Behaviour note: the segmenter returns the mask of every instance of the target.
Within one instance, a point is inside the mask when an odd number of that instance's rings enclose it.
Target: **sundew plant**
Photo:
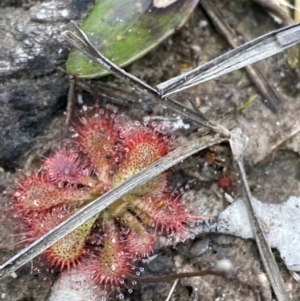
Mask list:
[[[174,138],[155,124],[143,124],[126,120],[122,115],[108,110],[94,108],[81,117],[71,130],[68,142],[43,160],[41,167],[18,181],[12,196],[12,210],[24,243],[29,244],[49,231],[87,204],[132,176],[174,149]],[[147,256],[153,252],[153,245],[158,235],[164,234],[178,242],[182,239],[187,226],[194,219],[180,199],[180,194],[169,187],[166,173],[162,173],[115,202],[99,214],[96,215],[43,252],[40,258],[41,262],[53,271],[75,268],[84,265],[85,276],[90,277],[95,284],[113,290],[122,286],[128,273],[135,273],[135,261]]]

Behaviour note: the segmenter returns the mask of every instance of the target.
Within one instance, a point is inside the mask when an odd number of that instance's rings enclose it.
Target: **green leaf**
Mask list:
[[[175,1],[165,0],[121,0],[97,0],[93,9],[89,16],[85,20],[81,28],[87,35],[90,40],[97,49],[119,66],[125,66],[144,55],[177,30],[181,28],[199,1],[200,0],[179,0]],[[83,54],[77,50],[72,50],[69,55],[66,67],[68,74],[72,74],[82,78],[93,78],[105,75],[107,72],[93,62]]]

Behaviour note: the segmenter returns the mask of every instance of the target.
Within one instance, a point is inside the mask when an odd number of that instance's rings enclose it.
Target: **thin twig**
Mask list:
[[[283,103],[279,94],[269,82],[266,78],[263,73],[260,69],[258,65],[254,64],[253,65],[245,67],[249,77],[263,97],[262,101],[264,105],[270,108],[273,113],[276,113],[279,107],[280,103]],[[239,46],[235,41],[235,37],[232,36],[232,32],[224,22],[224,18],[222,18],[211,3],[207,0],[202,0],[201,5],[208,15],[218,31],[224,36],[228,43],[233,49]]]
[[[285,26],[295,24],[295,23],[288,13],[279,6],[275,1],[271,0],[254,0],[270,12],[280,18]]]
[[[175,289],[179,280],[180,279],[176,279],[173,284],[165,301],[170,301],[170,300]]]
[[[300,24],[297,24],[274,31],[244,44],[190,71],[169,80],[158,85],[157,88],[162,96],[167,96],[178,92],[228,73],[259,61],[279,53],[292,46],[300,42]]]
[[[300,23],[300,0],[295,0],[294,13],[294,21],[298,23],[299,21]]]
[[[240,129],[236,129],[231,132],[232,134],[230,142],[231,147],[234,161],[237,163],[240,174],[242,181],[245,193],[244,201],[246,205],[249,218],[254,234],[255,240],[267,274],[273,289],[278,301],[289,301],[290,299],[288,295],[280,272],[278,266],[276,262],[273,254],[267,242],[262,229],[259,221],[255,212],[254,207],[252,203],[252,197],[247,179],[243,162],[243,153],[247,142]]]
[[[75,78],[71,76],[69,79],[69,88],[67,101],[66,118],[65,123],[66,127],[68,127],[70,123],[71,118],[74,104],[75,86]]]
[[[227,139],[209,135],[208,136],[202,137],[190,142],[186,145],[181,146],[152,164],[115,188],[95,200],[79,210],[72,216],[57,226],[49,232],[24,249],[0,266],[0,278],[7,276],[40,254],[56,242],[74,230],[113,203],[113,202],[127,194],[134,189],[155,177],[169,168],[181,162],[185,159],[201,150],[218,143],[219,144]]]
[[[133,92],[129,92],[123,89],[123,90],[119,89],[119,88],[114,86],[110,86],[100,82],[97,86],[94,86],[90,85],[83,81],[77,81],[76,84],[77,87],[91,94],[91,95],[95,95],[96,99],[100,96],[101,96],[101,101],[103,100],[104,103],[108,102],[111,103],[119,105],[123,107],[126,107],[132,105],[133,103],[137,103],[138,95],[138,94]]]
[[[129,272],[124,273],[127,279],[134,280],[138,282],[145,283],[150,283],[165,282],[174,280],[178,279],[194,277],[206,276],[207,275],[223,276],[227,275],[225,273],[221,271],[211,270],[205,270],[203,271],[189,272],[173,274],[155,277],[149,276],[151,277],[143,277],[137,276]]]

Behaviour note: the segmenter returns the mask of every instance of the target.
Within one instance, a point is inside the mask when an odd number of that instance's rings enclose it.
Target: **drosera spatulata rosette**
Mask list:
[[[29,243],[40,237],[59,224],[85,205],[118,185],[171,151],[175,146],[174,139],[155,124],[146,125],[122,119],[122,115],[105,109],[94,108],[84,114],[73,127],[67,145],[62,147],[45,159],[39,169],[23,177],[16,186],[12,198],[12,211],[22,236],[22,242]],[[169,188],[166,174],[160,174],[155,178],[135,189],[131,193],[117,201],[43,252],[41,258],[51,270],[62,270],[84,264],[87,275],[93,279],[96,285],[102,284],[106,289],[119,287],[126,279],[126,273],[134,271],[134,262],[153,253],[153,245],[157,237],[163,233],[179,241],[184,235],[187,226],[195,219],[180,201],[180,194]]]

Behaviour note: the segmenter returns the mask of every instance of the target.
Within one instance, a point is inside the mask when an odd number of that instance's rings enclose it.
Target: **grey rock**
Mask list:
[[[15,169],[20,163],[20,156],[28,151],[34,142],[34,138],[43,131],[52,120],[54,112],[65,105],[68,85],[64,74],[58,71],[58,67],[63,67],[67,57],[69,46],[61,34],[66,24],[73,20],[78,21],[94,2],[90,0],[57,0],[38,2],[30,6],[6,7],[0,10],[0,104],[0,166],[6,169]]]

